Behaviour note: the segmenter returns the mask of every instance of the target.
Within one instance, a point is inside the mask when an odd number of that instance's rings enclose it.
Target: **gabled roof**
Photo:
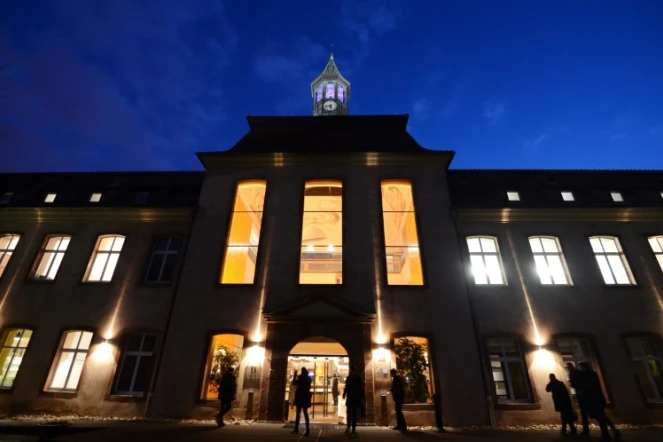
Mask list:
[[[228,151],[234,153],[269,153],[273,152],[294,153],[314,153],[318,152],[333,153],[368,152],[380,152],[405,153],[428,152],[406,130],[409,115],[390,115],[332,116],[328,117],[312,116],[290,117],[266,117],[252,116],[246,117],[251,130]]]

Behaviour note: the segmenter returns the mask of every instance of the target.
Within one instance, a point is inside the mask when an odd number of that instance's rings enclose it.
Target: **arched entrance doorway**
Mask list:
[[[294,396],[295,388],[291,382],[294,375],[300,375],[302,367],[306,367],[311,378],[312,403],[309,412],[312,422],[339,423],[345,423],[345,407],[340,406],[342,393],[349,370],[349,360],[347,351],[340,343],[332,339],[323,337],[313,337],[302,340],[291,349],[288,358],[288,380],[285,394],[289,402],[288,421],[294,422],[295,418]]]

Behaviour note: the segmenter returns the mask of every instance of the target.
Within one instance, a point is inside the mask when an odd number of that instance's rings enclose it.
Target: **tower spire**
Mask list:
[[[330,115],[347,115],[348,111],[347,101],[350,96],[351,88],[350,82],[342,76],[334,60],[334,45],[331,43],[329,60],[322,72],[311,84],[311,91],[313,99],[313,116]]]

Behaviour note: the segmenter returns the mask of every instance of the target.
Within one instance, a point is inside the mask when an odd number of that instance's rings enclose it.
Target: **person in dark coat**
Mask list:
[[[571,363],[567,363],[566,366],[568,371],[570,384],[575,391],[576,396],[580,410],[583,429],[581,433],[582,436],[589,436],[589,422],[587,410],[587,402],[584,391],[585,391],[585,375]]]
[[[602,434],[602,441],[610,441],[610,436],[608,430],[609,426],[612,430],[616,440],[621,440],[621,435],[605,412],[605,409],[607,404],[598,375],[588,364],[583,362],[579,364],[584,380],[584,389],[583,393],[587,402],[587,411],[589,416],[597,420]]]
[[[572,436],[578,435],[574,424],[575,418],[571,398],[565,384],[557,379],[554,374],[550,374],[549,377],[550,381],[546,387],[546,391],[552,393],[552,397],[556,411],[560,413],[562,424],[561,432],[563,436],[567,434],[567,424],[570,428]]]
[[[231,410],[232,406],[232,402],[235,398],[236,394],[236,379],[234,373],[234,369],[231,367],[223,374],[219,383],[219,389],[218,398],[220,401],[220,411],[217,415],[217,424],[220,428],[224,426],[223,418],[225,414]]]
[[[306,368],[302,367],[300,376],[297,379],[293,379],[293,385],[296,385],[296,389],[294,401],[296,408],[296,414],[295,427],[293,431],[294,434],[298,434],[298,432],[300,421],[300,415],[303,410],[306,427],[305,435],[307,436],[310,434],[308,409],[311,405],[311,392],[310,390],[312,381]]]
[[[352,429],[352,434],[356,434],[357,416],[358,411],[362,404],[363,393],[363,389],[361,377],[357,374],[356,365],[352,364],[350,367],[350,371],[346,381],[342,397],[346,400],[347,414],[347,423],[346,434]]]
[[[336,406],[338,405],[339,387],[339,381],[338,377],[335,373],[332,379],[332,383],[331,390],[333,401],[333,405]]]
[[[391,372],[392,382],[389,391],[390,391],[395,404],[396,418],[397,423],[395,428],[393,429],[403,431],[407,431],[407,425],[402,411],[405,398],[405,390],[403,381],[400,375],[399,376],[396,369],[391,369],[390,374]]]

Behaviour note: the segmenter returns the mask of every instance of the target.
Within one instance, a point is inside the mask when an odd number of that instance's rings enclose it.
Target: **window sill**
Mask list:
[[[48,390],[46,391],[41,391],[40,394],[42,396],[57,398],[61,398],[68,399],[75,398],[77,395],[77,391],[54,391]]]
[[[9,388],[0,388],[0,394],[12,394],[13,392],[13,386]]]
[[[171,288],[174,286],[173,282],[147,282],[143,281],[138,283],[135,285],[139,287],[150,288]]]
[[[79,285],[88,286],[109,286],[113,284],[113,281],[81,281],[80,280]]]
[[[538,403],[532,403],[507,402],[503,403],[497,403],[495,407],[498,410],[502,410],[509,411],[507,410],[519,411],[540,410],[542,406]]]
[[[138,395],[132,395],[126,394],[128,395],[116,394],[111,394],[104,397],[104,401],[132,403],[133,402],[146,402],[146,397],[144,394]]]
[[[625,290],[636,289],[640,289],[640,286],[636,284],[618,284],[620,285],[614,284],[605,284],[604,282],[603,287],[606,289],[613,289],[622,290],[627,289]]]
[[[219,404],[219,400],[217,399],[199,399],[196,401],[196,405],[200,405],[202,406],[214,408],[218,408]]]
[[[412,403],[408,404],[404,404],[403,407],[403,411],[410,411],[414,412],[419,411],[434,411],[435,407],[434,408],[434,404],[422,403],[419,404],[415,403]]]
[[[46,285],[55,283],[57,279],[39,279],[31,277],[24,280],[25,283],[30,284],[35,284],[37,285],[42,284],[46,284]]]

